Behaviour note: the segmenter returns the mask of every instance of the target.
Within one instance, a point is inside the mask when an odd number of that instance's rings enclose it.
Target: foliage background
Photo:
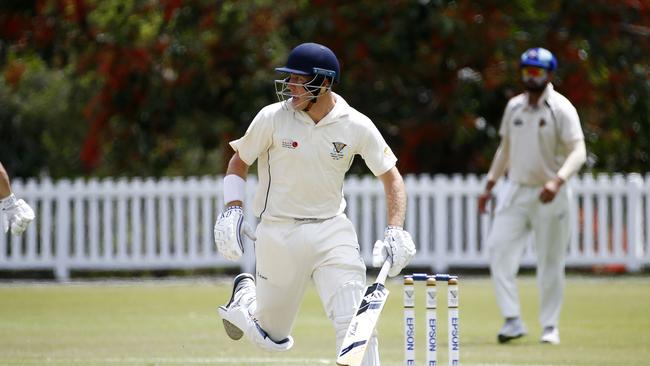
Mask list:
[[[650,160],[650,5],[648,0],[548,0],[504,0],[468,1],[424,0],[358,1],[326,0],[278,2],[271,0],[216,1],[198,0],[3,0],[0,4],[0,159],[12,176],[25,177],[47,175],[54,177],[199,175],[223,173],[231,152],[226,142],[242,134],[261,106],[273,102],[273,68],[283,64],[290,49],[301,42],[314,41],[328,45],[336,52],[342,64],[342,81],[337,90],[356,108],[373,119],[396,152],[402,173],[485,173],[498,142],[497,130],[506,100],[519,92],[517,65],[519,55],[528,47],[543,46],[553,51],[560,61],[555,86],[577,106],[586,136],[589,159],[586,170],[647,173]],[[360,163],[354,165],[355,172],[367,172]]]

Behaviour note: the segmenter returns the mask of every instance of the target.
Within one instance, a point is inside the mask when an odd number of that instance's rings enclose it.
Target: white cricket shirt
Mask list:
[[[386,172],[396,164],[396,158],[376,127],[369,118],[348,105],[341,96],[334,94],[336,101],[334,108],[316,125],[306,112],[293,110],[290,103],[280,102],[266,106],[255,117],[244,136],[229,143],[247,165],[251,165],[258,159],[258,184],[253,205],[255,215],[264,219],[293,219],[312,218],[321,219],[333,217],[344,212],[346,205],[342,190],[345,176],[356,154],[360,155],[376,177]]]
[[[540,98],[536,106],[529,105],[527,93],[523,93],[511,98],[506,107],[499,132],[502,138],[508,140],[510,148],[508,157],[509,161],[508,175],[511,180],[523,185],[542,185],[554,177],[568,156],[568,143],[584,139],[578,114],[575,108],[567,98],[554,90],[553,86],[549,83]]]

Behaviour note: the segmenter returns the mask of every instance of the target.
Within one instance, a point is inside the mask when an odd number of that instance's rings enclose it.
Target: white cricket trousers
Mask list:
[[[542,327],[557,326],[563,299],[565,276],[564,272],[566,251],[570,240],[570,230],[569,205],[571,193],[567,186],[563,186],[551,203],[543,204],[538,198],[543,187],[522,186],[508,181],[497,209],[490,233],[487,239],[487,245],[489,249],[491,275],[495,289],[498,304],[504,317],[519,317],[521,313],[516,281],[516,277],[522,255],[531,233],[534,239],[537,262],[537,283],[540,293],[540,307],[539,320]]]
[[[336,352],[339,350],[349,324],[361,300],[365,288],[366,268],[360,255],[358,241],[353,225],[345,215],[341,214],[333,218],[324,220],[306,220],[302,221],[290,220],[279,221],[263,220],[256,228],[257,240],[255,244],[256,256],[256,306],[254,314],[260,325],[274,340],[281,340],[289,336],[309,281],[313,281],[328,317],[333,323],[336,334]],[[369,344],[363,366],[379,366],[379,356],[377,339],[375,335]],[[320,330],[315,328],[313,334],[319,334]]]

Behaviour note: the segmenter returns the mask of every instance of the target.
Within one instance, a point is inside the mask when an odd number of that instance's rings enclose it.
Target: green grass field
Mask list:
[[[334,365],[334,335],[313,287],[307,293],[294,331],[295,347],[287,353],[277,354],[256,350],[245,341],[233,342],[226,337],[215,309],[230,296],[230,279],[199,279],[182,281],[55,284],[0,284],[0,365],[247,365]],[[524,277],[519,281],[525,319],[530,332],[528,336],[507,345],[496,345],[496,332],[501,324],[490,282],[484,277],[461,278],[461,365],[603,365],[650,365],[650,277],[622,277],[614,278],[569,276],[561,323],[562,345],[556,346],[538,344],[540,328],[537,322],[537,293],[533,277]],[[392,281],[388,284],[391,294],[379,324],[382,365],[402,365],[402,292],[400,283]],[[446,330],[444,326],[440,331],[440,365],[446,365]],[[421,326],[418,338],[420,364],[424,364],[424,331]],[[423,305],[424,285],[417,292],[419,304]],[[421,324],[425,310],[419,308],[417,315]],[[438,316],[446,318],[446,309],[441,309]],[[444,290],[438,303],[445,305]]]

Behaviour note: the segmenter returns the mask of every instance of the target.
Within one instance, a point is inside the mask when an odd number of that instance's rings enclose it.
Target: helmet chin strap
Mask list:
[[[309,99],[307,106],[302,110],[306,112],[310,111],[311,107],[315,104],[320,96],[322,96],[323,91],[323,87],[322,86],[319,88],[319,92],[318,95],[316,95]]]
[[[317,96],[310,98],[308,103],[306,107],[302,110],[306,112],[310,111],[311,107],[316,103],[320,95],[318,96]]]

